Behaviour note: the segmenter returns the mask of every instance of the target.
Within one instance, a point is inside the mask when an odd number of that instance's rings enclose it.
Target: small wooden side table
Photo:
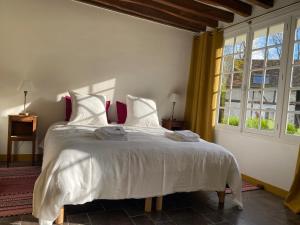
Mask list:
[[[162,126],[167,129],[172,130],[184,130],[185,128],[185,121],[167,119],[163,119],[162,122]]]
[[[7,166],[8,168],[11,161],[12,145],[13,140],[14,141],[31,141],[32,143],[32,165],[34,165],[35,161],[36,138],[37,136],[37,121],[38,117],[34,115],[9,115],[8,120],[8,132],[7,153]]]

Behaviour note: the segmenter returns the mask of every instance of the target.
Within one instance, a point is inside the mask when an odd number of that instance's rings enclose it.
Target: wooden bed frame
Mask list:
[[[150,213],[152,210],[152,202],[153,198],[151,197],[145,199],[145,209],[144,207],[145,212]],[[225,199],[225,191],[221,191],[223,192],[217,192],[218,197],[219,201],[219,208],[223,208],[224,207]],[[163,196],[160,196],[156,197],[156,208],[155,206],[156,211],[161,211],[163,206]],[[60,213],[58,217],[55,221],[56,224],[63,224],[64,222],[64,208],[61,208],[60,211]]]

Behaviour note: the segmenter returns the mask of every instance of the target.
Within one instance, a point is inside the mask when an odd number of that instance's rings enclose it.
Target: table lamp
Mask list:
[[[174,93],[173,92],[170,96],[169,100],[170,100],[171,103],[172,101],[172,105],[171,118],[170,118],[173,122],[174,115],[174,111],[176,102],[178,98],[178,94]]]
[[[21,115],[25,115],[27,116],[30,114],[26,112],[26,100],[28,92],[29,92],[33,91],[34,87],[33,88],[33,84],[31,80],[23,80],[18,88],[19,91],[23,91],[24,93],[24,109],[22,113],[18,113]]]

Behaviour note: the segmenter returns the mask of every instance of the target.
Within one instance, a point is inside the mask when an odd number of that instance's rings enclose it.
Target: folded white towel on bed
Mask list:
[[[183,130],[181,131],[167,132],[165,133],[166,137],[167,137],[174,140],[178,141],[187,142],[199,142],[200,140],[200,136],[197,134],[189,130]]]
[[[94,132],[97,138],[102,139],[100,140],[105,140],[122,141],[128,141],[127,134],[123,128],[124,127],[116,126],[110,126],[108,127],[102,127],[95,130]]]
[[[106,126],[96,129],[99,130],[104,134],[108,136],[122,136],[126,135],[126,133],[123,127],[119,126]]]

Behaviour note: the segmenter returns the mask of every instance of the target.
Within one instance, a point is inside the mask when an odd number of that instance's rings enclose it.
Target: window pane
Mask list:
[[[295,40],[300,40],[300,19],[297,20],[297,25],[295,33]]]
[[[273,66],[281,65],[280,64],[280,60],[282,52],[281,50],[281,46],[277,46],[279,47],[270,48],[268,49],[267,56],[267,65],[268,67]]]
[[[300,90],[292,90],[291,92],[290,90],[289,102],[289,106],[288,110],[291,111],[295,112],[296,111],[300,112]]]
[[[266,88],[277,88],[278,86],[279,75],[280,69],[268,69],[270,70],[266,70],[265,85]]]
[[[263,50],[259,50],[255,51],[252,52],[251,68],[254,69],[259,69],[264,67],[265,50],[264,48]]]
[[[294,46],[293,62],[295,64],[300,64],[300,43],[295,43]],[[300,27],[299,29],[299,36],[300,34]]]
[[[262,70],[260,71],[255,71],[251,72],[250,84],[250,88],[257,89],[261,89],[262,87],[262,85],[264,81],[264,75]]]
[[[231,87],[231,76],[233,75],[229,74],[223,74],[222,77],[222,90],[230,89]]]
[[[292,135],[299,135],[300,137],[300,114],[290,113],[288,115],[287,122],[286,133]]]
[[[249,128],[253,129],[257,129],[259,128],[260,116],[260,112],[258,111],[252,110],[248,110],[246,114],[246,127]]]
[[[226,109],[219,109],[219,115],[218,122],[223,124],[227,124],[228,122],[228,108],[224,108]]]
[[[234,56],[234,71],[243,71],[244,67],[244,57],[243,53],[241,53]]]
[[[228,89],[225,93],[225,107],[229,107],[230,105],[230,99],[231,91],[229,90]]]
[[[261,114],[261,130],[274,130],[275,126],[275,112],[273,111],[263,111]]]
[[[240,120],[240,110],[235,108],[231,108],[230,113],[229,119],[228,120],[228,124],[232,126],[239,126]]]
[[[228,55],[230,56],[225,56],[223,60],[223,73],[228,73],[232,72],[233,68],[233,55]]]
[[[269,30],[268,42],[267,44],[268,46],[275,45],[281,45],[283,41],[283,37],[284,23],[276,25],[270,27]]]
[[[232,89],[231,98],[231,107],[240,108],[241,108],[241,104],[240,104],[241,102],[242,92],[241,88],[234,88],[236,89]]]
[[[265,47],[266,43],[267,28],[266,30],[266,28],[264,29],[258,30],[254,32],[254,36],[253,41],[252,49],[255,49]]]
[[[292,70],[292,77],[291,86],[294,87],[300,87],[300,66],[294,66]]]
[[[240,52],[244,52],[246,47],[246,35],[241,35],[237,37],[236,38],[235,48],[234,52],[236,53]]]
[[[226,55],[233,54],[234,38],[229,38],[231,39],[226,39],[224,45],[224,50],[223,55]]]
[[[233,81],[232,88],[236,88],[240,89],[242,85],[243,75],[242,73],[236,73],[234,74],[233,75]]]
[[[263,104],[262,109],[267,110],[276,110],[277,98],[277,90],[265,90],[264,93],[263,100]]]
[[[247,108],[250,109],[260,109],[261,103],[261,91],[250,90],[248,93],[248,99]]]

